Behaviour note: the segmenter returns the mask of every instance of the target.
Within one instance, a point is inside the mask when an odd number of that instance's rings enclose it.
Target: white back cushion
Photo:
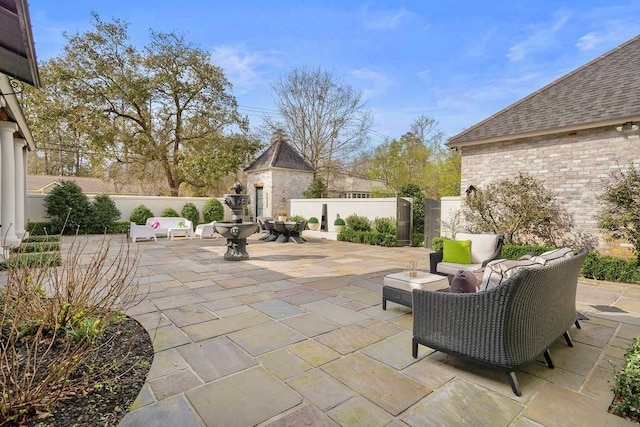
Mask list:
[[[480,290],[492,289],[500,285],[513,276],[519,271],[524,268],[531,269],[542,268],[544,265],[533,260],[514,260],[500,259],[489,262],[485,268],[482,280],[478,288]]]
[[[455,237],[456,240],[471,240],[471,260],[473,264],[481,263],[486,260],[491,258],[498,244],[498,235],[494,234],[484,234],[462,233],[457,233]]]

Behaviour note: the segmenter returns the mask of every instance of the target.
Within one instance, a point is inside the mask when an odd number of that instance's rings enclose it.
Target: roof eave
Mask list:
[[[454,149],[471,146],[494,143],[553,134],[574,132],[604,127],[620,125],[630,121],[636,122],[640,122],[640,115],[625,117],[584,124],[564,126],[562,127],[545,129],[517,134],[511,134],[498,136],[494,137],[456,142],[454,137],[445,144],[450,148]]]
[[[36,150],[36,146],[29,128],[26,122],[23,111],[16,96],[15,91],[10,82],[8,76],[0,72],[0,90],[12,117],[16,122],[18,126],[18,132],[26,141],[30,150],[32,151]]]

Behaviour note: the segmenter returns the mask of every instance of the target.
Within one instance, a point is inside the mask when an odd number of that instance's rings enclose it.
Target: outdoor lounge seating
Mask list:
[[[520,397],[521,393],[514,370],[544,354],[549,369],[554,367],[548,348],[559,337],[563,335],[568,345],[572,346],[572,341],[567,331],[576,320],[576,295],[578,276],[587,251],[583,249],[580,253],[545,263],[540,268],[521,268],[502,283],[490,289],[472,293],[448,293],[414,289],[412,293],[413,299],[413,357],[417,357],[419,344],[478,363],[503,370],[507,373],[513,392]]]
[[[191,220],[181,217],[151,217],[146,220],[146,225],[154,229],[156,236],[161,235],[165,235],[172,240],[177,235],[184,235],[190,238],[193,238],[193,228]]]
[[[211,223],[201,224],[197,225],[194,234],[195,237],[199,237],[201,239],[210,237],[214,237],[218,238],[218,235],[216,234],[215,227],[216,221],[212,221]]]
[[[156,234],[154,229],[149,226],[145,225],[139,225],[133,222],[130,222],[129,237],[135,243],[137,239],[151,239],[157,242]]]
[[[471,258],[470,263],[465,264],[447,261],[444,250],[430,253],[430,272],[433,274],[447,275],[451,277],[461,270],[466,271],[473,271],[480,270],[485,267],[487,263],[499,257],[501,253],[503,242],[503,236],[495,234],[456,233],[456,241],[470,241]]]

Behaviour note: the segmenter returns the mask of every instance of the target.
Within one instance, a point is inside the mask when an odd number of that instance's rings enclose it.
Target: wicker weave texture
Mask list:
[[[468,294],[456,294],[413,290],[413,337],[422,344],[439,350],[505,368],[513,368],[535,359],[572,325],[576,318],[575,298],[579,272],[587,252],[583,250],[578,254],[570,258],[547,263],[542,269],[523,270],[500,286],[486,291]]]

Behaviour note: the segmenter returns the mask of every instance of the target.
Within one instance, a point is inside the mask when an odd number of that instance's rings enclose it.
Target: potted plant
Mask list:
[[[315,231],[319,229],[320,228],[320,224],[318,218],[316,217],[310,217],[308,220],[308,226],[310,230]]]
[[[344,219],[343,219],[338,216],[334,222],[334,228],[336,232],[340,233],[343,229],[345,225],[345,223]]]
[[[280,211],[278,214],[278,221],[286,221],[287,219],[287,212],[285,211]]]

